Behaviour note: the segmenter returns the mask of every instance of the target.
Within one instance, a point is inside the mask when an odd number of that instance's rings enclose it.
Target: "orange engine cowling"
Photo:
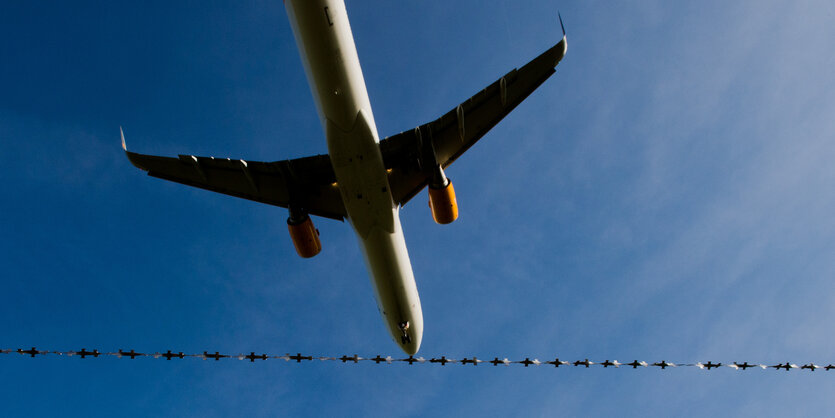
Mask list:
[[[458,208],[454,188],[450,180],[445,187],[436,188],[430,185],[428,189],[429,195],[429,205],[431,209],[433,218],[437,224],[448,224],[456,220],[458,216]]]
[[[321,244],[318,231],[314,226],[312,221],[309,216],[305,216],[301,222],[293,222],[289,217],[287,221],[289,233],[291,237],[298,255],[304,258],[310,258],[318,254],[321,250]]]

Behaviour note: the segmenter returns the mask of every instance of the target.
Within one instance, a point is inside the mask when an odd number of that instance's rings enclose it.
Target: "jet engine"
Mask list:
[[[454,188],[451,181],[444,179],[446,184],[442,186],[437,187],[430,184],[428,189],[429,195],[429,203],[434,221],[439,224],[448,224],[456,220],[458,216],[458,208]]]
[[[304,258],[310,258],[318,254],[321,250],[321,243],[319,237],[319,232],[314,226],[312,221],[309,216],[306,214],[295,220],[293,216],[288,217],[287,221],[289,233],[291,237],[298,255]]]

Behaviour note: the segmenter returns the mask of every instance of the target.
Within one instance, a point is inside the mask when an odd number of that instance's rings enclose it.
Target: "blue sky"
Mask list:
[[[554,76],[447,171],[457,190],[461,219],[448,226],[434,225],[422,194],[400,211],[426,319],[421,356],[647,360],[833,363],[835,302],[835,168],[835,100],[833,3],[823,1],[691,2],[357,2],[346,3],[380,135],[385,137],[433,119],[559,40],[556,9],[565,16],[569,52]],[[285,227],[286,211],[153,179],[131,166],[119,148],[118,126],[124,126],[130,148],[139,152],[173,156],[179,153],[270,161],[326,152],[324,139],[285,12],[280,2],[78,2],[5,3],[0,18],[0,148],[3,197],[0,201],[0,261],[4,267],[0,305],[0,347],[158,351],[400,355],[383,326],[353,233],[347,224],[318,219],[324,250],[311,261],[296,257]],[[330,416],[775,415],[825,415],[834,386],[830,373],[677,369],[612,369],[312,364],[181,361],[2,356],[0,416]]]

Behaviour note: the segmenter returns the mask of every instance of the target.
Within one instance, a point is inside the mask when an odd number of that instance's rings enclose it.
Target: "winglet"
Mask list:
[[[562,45],[562,54],[555,64],[556,67],[556,65],[562,58],[566,53],[567,51],[567,40],[565,28],[562,20],[561,15],[558,10],[558,18],[563,35],[563,36],[558,45]]]
[[[141,155],[127,150],[125,138],[123,130],[121,126],[120,127],[121,145],[129,161],[135,166],[143,170],[148,171],[148,169],[141,165],[140,160],[138,159]]]

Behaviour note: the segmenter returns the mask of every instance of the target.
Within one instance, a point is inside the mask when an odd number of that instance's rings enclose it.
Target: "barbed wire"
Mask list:
[[[568,361],[557,358],[550,360],[531,359],[527,357],[523,360],[512,360],[496,357],[491,360],[480,359],[474,356],[457,359],[442,356],[438,358],[428,358],[410,356],[406,358],[394,358],[390,356],[361,357],[357,355],[343,355],[339,357],[295,354],[275,355],[250,353],[246,354],[222,354],[216,351],[212,353],[207,351],[199,354],[186,354],[169,350],[165,352],[144,353],[135,351],[134,349],[105,352],[83,348],[77,351],[38,350],[35,346],[28,349],[0,349],[0,354],[17,354],[33,358],[40,356],[56,356],[88,358],[110,357],[134,359],[141,357],[166,360],[192,358],[219,361],[223,359],[247,360],[251,363],[273,359],[296,363],[319,361],[355,364],[366,362],[389,365],[399,363],[410,365],[419,364],[438,364],[443,367],[449,364],[471,365],[476,366],[481,364],[496,366],[520,365],[525,366],[578,367],[589,368],[593,366],[605,368],[624,368],[631,369],[655,367],[664,370],[671,368],[689,367],[710,370],[726,367],[744,371],[750,369],[769,369],[789,371],[793,369],[815,371],[820,368],[826,371],[835,369],[835,365],[831,364],[823,366],[813,363],[799,365],[791,362],[779,363],[772,365],[744,362],[715,362],[675,363],[662,360],[658,362],[651,362],[635,360],[628,363],[622,363],[615,360],[591,361],[587,358],[583,360]]]

